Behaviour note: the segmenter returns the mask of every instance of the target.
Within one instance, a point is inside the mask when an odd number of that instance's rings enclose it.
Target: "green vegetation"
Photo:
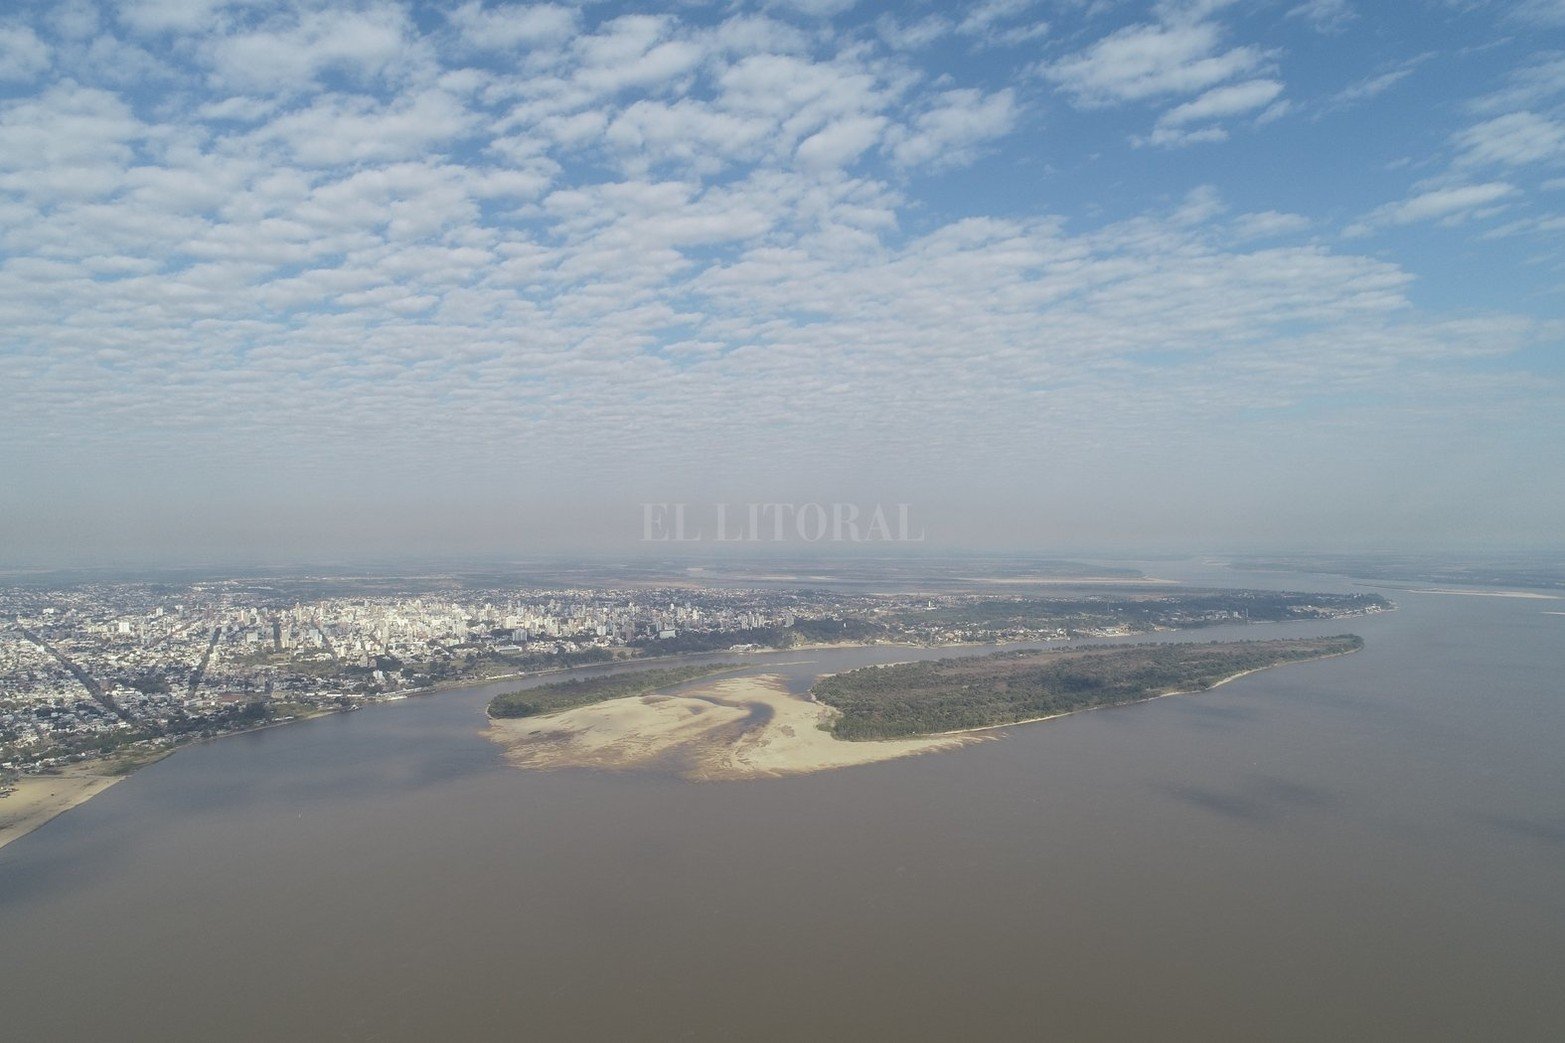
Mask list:
[[[170,683],[162,673],[149,671],[139,674],[129,679],[129,685],[145,694],[168,694],[171,690]]]
[[[496,718],[514,718],[534,716],[608,700],[635,696],[734,669],[738,663],[708,663],[607,675],[578,679],[498,694],[489,704],[488,714]]]
[[[1140,631],[1163,627],[1189,628],[1250,622],[1330,618],[1337,614],[1388,610],[1391,602],[1376,594],[1324,594],[1235,590],[1171,592],[1113,592],[1044,598],[982,598],[948,604],[926,611],[901,610],[885,618],[898,629],[958,628],[981,640],[1010,632],[1058,630],[1081,632],[1104,627],[1122,627]]]
[[[851,740],[905,737],[1012,723],[1091,708],[1133,702],[1173,692],[1202,690],[1237,674],[1276,665],[1357,651],[1364,642],[1355,635],[1234,642],[1145,644],[1005,652],[992,655],[860,669],[821,679],[812,690],[817,700],[843,711],[831,730],[836,737]]]
[[[610,648],[592,647],[575,651],[553,652],[541,652],[517,654],[494,652],[485,652],[479,659],[485,662],[492,660],[502,665],[508,671],[527,671],[592,665],[613,662],[617,657]]]
[[[128,775],[141,767],[161,759],[173,751],[171,747],[152,749],[127,749],[103,761],[100,770],[103,775]]]

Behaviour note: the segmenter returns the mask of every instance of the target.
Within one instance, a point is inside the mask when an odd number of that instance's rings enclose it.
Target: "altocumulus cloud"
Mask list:
[[[1559,396],[1547,378],[1493,364],[1558,334],[1545,320],[1481,309],[1457,317],[1424,313],[1409,296],[1414,277],[1393,259],[1344,251],[1307,235],[1318,222],[1287,211],[1232,209],[1223,190],[1194,180],[1137,211],[1108,218],[987,200],[996,183],[1057,160],[1050,111],[1152,104],[1164,143],[1225,138],[1225,121],[1256,116],[1284,96],[1275,48],[1233,41],[1209,9],[1158,8],[1152,20],[1061,35],[1026,3],[989,4],[968,20],[898,20],[841,1],[663,9],[480,4],[141,2],[104,6],[29,7],[0,25],[0,232],[4,479],[16,495],[0,531],[15,547],[46,546],[53,518],[88,537],[124,518],[179,517],[225,525],[241,510],[285,518],[404,498],[434,516],[555,501],[565,510],[625,500],[865,489],[984,505],[985,482],[1014,507],[1018,477],[1037,476],[1025,514],[1068,494],[1090,511],[1125,501],[1106,478],[1122,463],[1134,482],[1182,457],[1190,467],[1233,462],[1236,443],[1272,441],[1308,455],[1376,441],[1387,459],[1476,435],[1495,403],[1547,419]],[[1508,181],[1430,188],[1366,213],[1356,231],[1477,215],[1512,200]],[[1541,117],[1495,117],[1454,138],[1464,163],[1544,160],[1559,142]],[[1239,485],[1203,484],[1199,497],[1249,496]],[[1062,536],[1038,521],[1028,537]]]

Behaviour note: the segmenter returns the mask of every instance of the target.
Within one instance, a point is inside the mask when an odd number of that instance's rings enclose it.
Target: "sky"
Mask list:
[[[929,547],[1037,551],[1475,549],[1556,546],[1565,500],[1565,1],[1029,2],[871,4],[852,0],[585,5],[222,0],[20,1],[0,14],[0,558],[18,564],[648,551],[644,503],[747,503],[907,505]]]

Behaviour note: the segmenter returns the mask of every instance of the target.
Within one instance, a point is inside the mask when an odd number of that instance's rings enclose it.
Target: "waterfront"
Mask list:
[[[0,851],[0,965],[7,1034],[45,1038],[421,1038],[490,1036],[692,1038],[943,1038],[979,1034],[1083,1038],[1554,1037],[1565,1018],[1554,978],[1565,957],[1565,792],[1557,762],[1565,730],[1559,602],[1391,592],[1400,611],[1353,621],[1215,628],[1160,637],[1185,641],[1358,631],[1369,643],[1361,654],[1263,672],[1214,691],[1009,729],[1000,740],[912,759],[786,779],[700,784],[653,772],[515,771],[483,736],[485,700],[505,684],[437,694],[183,749]],[[910,657],[906,648],[757,655],[753,670],[783,675],[797,692],[818,672]],[[1230,584],[1361,590],[1331,577],[1210,577]]]

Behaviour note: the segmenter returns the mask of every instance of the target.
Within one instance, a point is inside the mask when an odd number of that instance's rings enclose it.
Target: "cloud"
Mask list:
[[[954,33],[977,40],[988,46],[1012,46],[1037,40],[1049,32],[1049,23],[1029,18],[1036,5],[1034,0],[987,0],[969,8],[961,19],[952,26]]]
[[[1145,137],[1133,136],[1130,141],[1137,146],[1178,147],[1226,141],[1229,136],[1228,129],[1213,121],[1192,128],[1189,124],[1215,120],[1226,115],[1239,115],[1267,104],[1282,90],[1281,85],[1271,81],[1253,81],[1248,83],[1213,89],[1195,100],[1168,110],[1160,117],[1151,134]],[[1286,113],[1291,105],[1287,100],[1274,102],[1252,121],[1257,126],[1271,122]]]
[[[173,32],[188,33],[216,25],[217,13],[229,4],[229,0],[127,0],[116,8],[115,16],[119,22],[135,32],[150,34]]]
[[[1516,166],[1565,157],[1565,124],[1530,112],[1511,113],[1474,125],[1453,136],[1452,143],[1461,151],[1457,162],[1468,165],[1493,164]]]
[[[1404,225],[1433,220],[1454,223],[1495,213],[1505,205],[1505,201],[1517,194],[1516,186],[1503,182],[1486,182],[1428,189],[1399,202],[1379,207],[1344,231],[1351,236],[1362,235],[1377,227],[1388,225]]]
[[[1419,61],[1415,60],[1403,64],[1396,68],[1360,80],[1339,91],[1329,99],[1329,106],[1339,108],[1351,106],[1371,99],[1380,95],[1404,80],[1414,72]]]
[[[673,23],[662,16],[626,15],[606,24],[597,33],[577,37],[571,45],[580,63],[570,80],[571,84],[586,91],[589,97],[599,97],[633,89],[653,89],[666,85],[692,71],[703,58],[703,50],[692,41],[667,38]]]
[[[356,10],[325,10],[304,12],[292,23],[219,37],[205,44],[204,53],[215,80],[225,87],[241,90],[298,93],[325,72],[339,72],[364,83],[375,80],[408,58],[410,25],[405,10],[387,4]]]
[[[840,120],[812,135],[800,144],[796,154],[802,165],[813,170],[834,169],[851,162],[872,146],[879,138],[886,124],[882,117],[859,116]]]
[[[1495,240],[1523,234],[1549,238],[1557,237],[1561,232],[1565,232],[1565,214],[1524,217],[1487,230],[1481,237],[1486,240]]]
[[[33,35],[54,62],[0,100],[0,384],[14,390],[0,418],[6,484],[73,517],[114,517],[82,509],[136,502],[153,514],[197,484],[212,501],[329,518],[376,490],[475,513],[475,488],[520,502],[617,502],[643,486],[784,489],[908,481],[956,503],[958,485],[1006,487],[1045,464],[1063,488],[1126,468],[1218,459],[1249,445],[1298,447],[1301,459],[1360,459],[1328,445],[1416,446],[1486,431],[1474,416],[1525,393],[1545,419],[1559,395],[1539,374],[1491,360],[1558,335],[1547,322],[1474,306],[1462,325],[1417,301],[1413,267],[1314,235],[1330,217],[1282,211],[1288,188],[1197,156],[1163,155],[1149,180],[1113,105],[1145,105],[1148,132],[1199,141],[1266,119],[1289,94],[1261,43],[1228,40],[1218,5],[1158,6],[1152,22],[1121,26],[1056,5],[1043,82],[1021,74],[1042,25],[1035,6],[999,2],[893,23],[875,10],[754,10],[674,5],[661,14],[464,2],[434,10],[391,3],[183,4],[133,4],[70,38],[40,15]],[[1451,143],[1461,169],[1365,216],[1364,227],[1476,218],[1520,198],[1520,189],[1475,165],[1543,162],[1547,142],[1512,109],[1476,112]],[[86,64],[129,67],[132,46],[159,71],[118,83]],[[1555,227],[1543,218],[1513,232],[1535,247]],[[1051,109],[1046,83],[1089,116]],[[179,472],[147,474],[145,460],[174,458]],[[1546,101],[1525,112],[1558,122]]]
[[[875,23],[877,35],[894,51],[908,51],[922,49],[950,34],[955,27],[950,20],[938,14],[930,14],[915,20],[901,21],[889,14],[882,14]]]
[[[831,18],[845,13],[857,5],[857,0],[771,0],[770,6],[779,10],[796,12],[811,18]]]
[[[1014,92],[1008,88],[986,95],[977,89],[961,89],[944,92],[936,99],[931,107],[917,116],[911,126],[898,129],[892,151],[895,162],[906,167],[929,165],[944,168],[966,165],[978,157],[977,146],[1008,134],[1017,122],[1017,108]]]
[[[1308,229],[1311,223],[1309,219],[1301,215],[1274,211],[1264,211],[1243,214],[1236,218],[1234,224],[1234,232],[1236,237],[1241,240],[1276,237],[1294,234]]]
[[[1511,17],[1536,26],[1551,27],[1565,25],[1565,0],[1523,0],[1510,11]]]
[[[616,150],[623,166],[639,172],[661,164],[672,164],[711,174],[729,164],[759,158],[772,142],[768,135],[776,128],[772,121],[725,112],[686,99],[670,102],[642,98],[623,109],[603,131],[603,139]],[[598,114],[584,114],[582,118],[593,120]]]
[[[1191,123],[1213,121],[1253,111],[1273,103],[1283,91],[1283,84],[1274,80],[1253,80],[1209,90],[1197,98],[1168,110],[1160,116],[1150,140],[1151,144],[1182,144],[1203,140],[1220,140],[1227,135],[1219,128],[1210,126],[1193,131],[1185,129]]]
[[[1565,93],[1565,55],[1558,52],[1542,52],[1506,75],[1503,87],[1469,101],[1466,107],[1477,113],[1503,112],[1537,106]]]
[[[1196,99],[1170,109],[1159,118],[1159,126],[1176,127],[1199,121],[1222,118],[1251,111],[1269,104],[1281,94],[1284,85],[1274,80],[1254,80],[1209,90]]]
[[[33,80],[49,67],[51,50],[30,28],[23,26],[0,26],[0,81],[21,82]]]
[[[1308,0],[1288,10],[1287,16],[1305,21],[1318,32],[1333,34],[1341,32],[1358,17],[1346,0]]]
[[[75,41],[88,39],[98,34],[102,24],[99,10],[93,0],[62,0],[54,6],[48,17],[48,22],[64,41]]]
[[[0,188],[36,203],[69,198],[86,199],[112,192],[135,155],[135,146],[148,132],[124,101],[113,93],[66,82],[51,87],[37,97],[17,100],[0,107]]]
[[[1202,90],[1256,68],[1263,62],[1264,52],[1250,45],[1223,50],[1220,46],[1221,32],[1215,24],[1204,22],[1184,22],[1167,25],[1135,25],[1120,29],[1080,52],[1043,66],[1042,74],[1065,90],[1078,105],[1091,108]]]
[[[280,102],[274,98],[258,98],[239,95],[236,95],[201,104],[197,110],[197,116],[203,120],[220,121],[255,122],[263,119],[277,111]]]
[[[315,100],[309,107],[279,116],[253,135],[252,140],[278,142],[288,149],[296,161],[307,166],[334,166],[380,160],[412,159],[425,153],[430,147],[465,136],[476,120],[457,99],[443,91],[429,90],[403,95],[387,106],[361,96],[326,95]]]
[[[467,46],[484,50],[506,50],[524,46],[554,44],[571,36],[577,29],[580,16],[577,10],[556,4],[510,5],[487,9],[477,0],[471,0],[446,15]]]

